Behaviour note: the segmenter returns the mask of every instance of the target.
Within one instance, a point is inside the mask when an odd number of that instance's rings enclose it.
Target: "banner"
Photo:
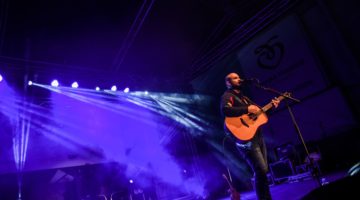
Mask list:
[[[303,98],[319,91],[325,88],[327,84],[322,73],[319,69],[313,53],[309,45],[297,20],[293,15],[286,18],[271,28],[255,37],[239,50],[237,54],[242,72],[241,77],[248,78],[254,77],[259,79],[263,85],[282,91],[286,91],[290,92],[297,98]],[[252,97],[259,102],[266,100],[265,92],[253,91]]]

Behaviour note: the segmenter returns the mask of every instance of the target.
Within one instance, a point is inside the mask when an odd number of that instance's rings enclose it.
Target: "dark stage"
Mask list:
[[[350,177],[355,180],[347,181],[349,178],[346,172],[335,172],[335,173],[324,175],[321,177],[323,185],[320,186],[316,180],[312,176],[298,180],[287,181],[279,184],[275,184],[270,187],[271,193],[274,200],[285,200],[292,199],[296,200],[325,199],[348,199],[355,198],[359,197],[359,193],[356,189],[356,184],[359,184],[359,177]],[[246,191],[241,194],[241,199],[246,200],[257,200],[255,193],[252,191]],[[228,197],[223,199],[229,199]]]
[[[255,186],[260,195],[268,195],[266,180],[271,184],[270,190],[273,200],[346,198],[350,195],[358,197],[353,185],[358,185],[360,154],[360,36],[360,17],[358,1],[324,0],[88,0],[56,0],[50,1],[0,0],[0,200],[155,200],[229,199],[229,184],[240,193],[242,199],[256,199]]]

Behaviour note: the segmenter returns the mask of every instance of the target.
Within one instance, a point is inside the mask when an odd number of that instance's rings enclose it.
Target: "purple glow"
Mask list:
[[[16,103],[19,98],[18,97],[18,96],[12,88],[8,86],[7,82],[5,81],[3,81],[0,85],[0,112],[2,112],[9,120],[11,124],[15,126],[18,116],[18,109]]]
[[[176,162],[163,147],[159,140],[166,132],[169,120],[156,113],[152,112],[145,108],[137,106],[130,102],[124,101],[112,103],[104,101],[103,99],[82,99],[87,97],[81,96],[75,96],[80,99],[75,99],[61,94],[52,92],[53,112],[53,116],[57,122],[52,126],[61,127],[61,136],[67,138],[67,140],[75,141],[86,147],[99,150],[106,156],[105,160],[111,160],[128,165],[127,172],[128,177],[132,177],[139,172],[140,169],[155,175],[163,180],[170,181],[176,185],[181,185],[182,181],[182,171]],[[93,100],[99,102],[95,104],[85,103]]]
[[[16,131],[12,134],[14,134],[13,139],[13,151],[15,163],[18,171],[23,171],[24,168],[27,155],[28,143],[29,139],[30,127],[30,121],[19,117],[18,119]]]
[[[31,120],[28,116],[27,104],[19,96],[12,88],[8,87],[7,83],[4,81],[0,86],[0,111],[8,120],[9,125],[11,128],[10,132],[12,137],[11,139],[12,143],[12,153],[17,171],[23,171],[25,163],[27,157],[27,153],[29,137]],[[2,127],[6,127],[3,123]],[[4,171],[1,168],[0,171]]]
[[[3,78],[1,74],[0,75],[0,83],[3,79]]]
[[[46,138],[45,147],[50,149],[54,145],[62,147],[55,152],[40,152],[30,147],[26,166],[33,169],[40,168],[52,168],[70,165],[65,162],[71,162],[75,165],[83,165],[87,163],[94,163],[114,161],[126,166],[125,175],[135,181],[137,185],[151,185],[152,183],[138,173],[146,173],[162,181],[188,192],[200,195],[204,194],[204,183],[190,173],[184,173],[184,169],[190,170],[189,166],[185,167],[168,151],[168,146],[177,131],[173,132],[174,119],[164,114],[163,108],[153,108],[158,103],[139,99],[135,96],[118,93],[113,94],[79,90],[73,90],[69,88],[56,88],[34,83],[34,85],[51,90],[50,111],[47,107],[43,113],[33,112],[33,116],[40,114],[41,118],[31,120],[31,130]],[[71,161],[67,158],[57,157],[70,151],[80,156]],[[41,156],[48,158],[50,154],[56,162],[49,162],[37,158]],[[16,111],[7,115],[17,116]],[[143,97],[150,99],[141,92]],[[25,109],[32,112],[37,110]],[[11,100],[6,102],[15,102]],[[31,145],[31,138],[29,144]]]

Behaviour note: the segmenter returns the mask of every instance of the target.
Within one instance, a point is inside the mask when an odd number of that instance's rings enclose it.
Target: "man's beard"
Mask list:
[[[238,85],[232,85],[231,89],[242,90],[244,88],[242,84]]]

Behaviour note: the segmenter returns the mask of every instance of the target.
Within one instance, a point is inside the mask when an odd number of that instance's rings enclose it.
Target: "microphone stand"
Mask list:
[[[319,171],[317,167],[315,165],[313,158],[311,157],[306,144],[303,138],[302,134],[298,125],[295,119],[295,117],[290,106],[289,105],[288,101],[286,101],[286,106],[291,117],[292,121],[292,122],[295,128],[299,138],[305,150],[305,152],[309,161],[311,173],[312,175],[316,180],[320,187],[321,185],[322,187],[321,181],[319,175]],[[254,85],[257,87],[262,89],[266,91],[269,91],[278,95],[282,96],[286,99],[289,99],[298,103],[300,102],[300,100],[292,97],[288,94],[279,92],[279,91],[272,88],[266,87],[260,84],[259,82],[260,81],[256,79],[256,83]]]

